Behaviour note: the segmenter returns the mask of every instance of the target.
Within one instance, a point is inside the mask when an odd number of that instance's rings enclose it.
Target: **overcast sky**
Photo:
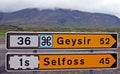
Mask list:
[[[5,12],[11,12],[27,8],[33,8],[46,9],[63,8],[77,10],[90,12],[97,13],[95,12],[100,13],[105,13],[115,15],[119,17],[120,19],[120,0],[0,0],[0,11]]]

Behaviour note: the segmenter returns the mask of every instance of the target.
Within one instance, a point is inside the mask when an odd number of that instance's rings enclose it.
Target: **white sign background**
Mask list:
[[[10,38],[10,47],[38,47],[38,36],[28,35],[11,35]],[[30,41],[31,41],[30,45],[26,45],[25,43],[21,44],[23,45],[18,45],[17,42],[21,41],[17,39],[19,38],[17,37],[22,37],[24,39],[23,42],[25,41],[25,40],[26,37],[30,37]]]

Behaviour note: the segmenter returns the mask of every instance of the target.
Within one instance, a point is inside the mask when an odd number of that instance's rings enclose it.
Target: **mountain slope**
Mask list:
[[[0,25],[34,25],[41,26],[46,27],[44,26],[51,27],[71,27],[84,28],[82,27],[87,28],[113,28],[120,27],[120,19],[115,16],[106,14],[94,13],[83,12],[75,10],[61,9],[50,10],[50,9],[43,10],[39,10],[35,8],[33,9],[26,9],[10,13],[2,13],[1,11],[0,16]]]

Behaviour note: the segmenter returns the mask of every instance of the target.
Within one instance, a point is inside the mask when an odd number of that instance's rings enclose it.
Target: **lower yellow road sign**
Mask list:
[[[117,54],[115,53],[95,53],[89,54],[85,53],[87,54],[7,54],[7,70],[58,70],[63,69],[61,70],[68,69],[95,69],[112,68],[116,68],[117,66]]]

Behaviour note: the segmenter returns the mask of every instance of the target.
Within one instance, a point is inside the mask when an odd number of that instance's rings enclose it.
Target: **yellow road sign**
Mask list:
[[[53,34],[53,48],[117,48],[117,35],[115,34]]]
[[[64,69],[62,70],[67,69],[95,69],[112,68],[116,68],[117,66],[117,53],[94,53],[88,54],[90,53],[80,54],[76,53],[78,54],[25,54],[21,53],[17,54],[9,54],[11,53],[7,54],[7,64],[6,69],[9,70],[55,70]]]
[[[40,58],[39,64],[40,62],[39,67],[40,71],[42,68],[42,70],[46,69],[44,70],[51,69],[83,69],[88,68],[86,69],[93,68],[111,68],[116,67],[117,63],[117,59],[115,58],[117,58],[115,54],[51,54],[53,55],[47,54],[49,55],[39,55],[39,60]]]

